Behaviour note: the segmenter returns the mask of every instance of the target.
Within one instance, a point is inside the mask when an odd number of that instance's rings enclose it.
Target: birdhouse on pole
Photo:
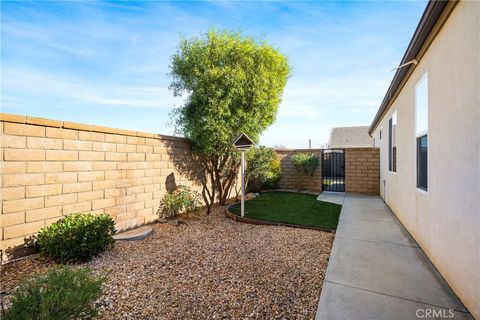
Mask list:
[[[242,133],[233,143],[234,147],[241,151],[241,186],[242,190],[241,195],[241,217],[244,217],[244,213],[245,191],[245,151],[254,145],[254,143],[252,139],[248,137],[249,136],[244,133]]]
[[[233,147],[234,146],[239,150],[244,150],[248,149],[254,145],[254,144],[253,140],[244,133],[243,133],[239,135],[233,143]]]

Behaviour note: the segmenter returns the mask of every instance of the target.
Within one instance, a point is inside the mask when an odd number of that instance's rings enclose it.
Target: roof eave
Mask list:
[[[421,49],[424,45],[426,40],[449,1],[435,0],[430,0],[427,5],[418,25],[399,65],[401,65],[411,60],[416,58]],[[407,67],[399,68],[396,72],[380,106],[369,128],[368,133],[371,135],[386,112],[391,104],[391,100],[401,85],[410,68],[414,68],[416,66],[411,64]]]

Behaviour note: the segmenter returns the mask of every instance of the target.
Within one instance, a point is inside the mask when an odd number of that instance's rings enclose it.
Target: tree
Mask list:
[[[172,111],[172,118],[176,132],[191,140],[193,152],[202,165],[208,185],[203,181],[203,196],[209,211],[215,201],[224,204],[236,179],[239,167],[239,159],[238,154],[231,145],[236,136],[243,132],[256,141],[264,130],[274,122],[286,82],[290,74],[287,58],[265,42],[230,31],[219,31],[212,29],[200,37],[189,39],[182,38],[177,51],[172,57],[170,66],[172,81],[170,87],[176,96],[186,96],[186,102]]]

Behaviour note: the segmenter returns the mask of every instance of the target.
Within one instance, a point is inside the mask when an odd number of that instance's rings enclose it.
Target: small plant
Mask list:
[[[90,260],[102,251],[112,248],[114,244],[113,234],[115,233],[114,222],[111,217],[105,214],[72,214],[60,220],[48,227],[41,229],[37,238],[37,244],[39,245],[41,255],[51,258],[59,263],[70,263],[85,262]]]
[[[318,167],[320,162],[319,158],[315,154],[299,153],[292,156],[292,163],[298,173],[298,184],[300,190],[303,183],[303,176],[312,177],[315,171]]]
[[[11,306],[3,313],[1,318],[5,320],[27,319],[52,320],[83,319],[90,319],[96,316],[98,312],[99,305],[98,301],[102,292],[103,277],[99,278],[95,278],[88,269],[74,269],[70,267],[63,266],[54,268],[45,274],[37,276],[31,279],[23,281],[11,295]]]
[[[179,185],[174,191],[165,195],[161,202],[159,213],[159,217],[166,219],[176,217],[180,215],[191,214],[197,213],[201,205],[201,197],[199,193],[191,190],[188,186]]]

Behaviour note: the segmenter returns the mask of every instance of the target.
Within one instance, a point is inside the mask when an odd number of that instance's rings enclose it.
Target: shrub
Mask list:
[[[102,284],[105,278],[95,278],[88,269],[75,269],[65,266],[53,268],[44,275],[40,275],[31,279],[23,281],[11,295],[11,307],[2,315],[2,319],[8,320],[21,319],[57,320],[78,319],[91,319],[97,314],[99,305],[98,300],[102,291]]]
[[[114,244],[113,234],[115,233],[114,221],[107,214],[72,214],[41,230],[38,235],[37,242],[40,248],[40,252],[43,256],[50,257],[59,263],[68,263],[85,262],[90,260],[95,256],[104,250],[112,248]]]
[[[318,167],[320,162],[319,158],[315,154],[299,153],[292,156],[292,163],[298,173],[299,190],[302,184],[304,175],[311,177],[315,171]]]
[[[275,158],[270,164],[270,170],[266,173],[265,177],[265,181],[263,183],[262,189],[274,189],[278,188],[279,180],[280,182],[281,172],[281,162],[279,158]]]
[[[176,217],[180,215],[191,214],[197,213],[202,203],[201,201],[201,197],[198,192],[192,191],[188,186],[179,185],[174,191],[165,195],[161,202],[159,213],[159,216],[166,219]]]
[[[273,189],[277,187],[280,177],[280,160],[272,148],[260,147],[253,147],[247,153],[247,157],[245,174],[246,186],[247,190],[253,192],[257,192],[263,189]]]

